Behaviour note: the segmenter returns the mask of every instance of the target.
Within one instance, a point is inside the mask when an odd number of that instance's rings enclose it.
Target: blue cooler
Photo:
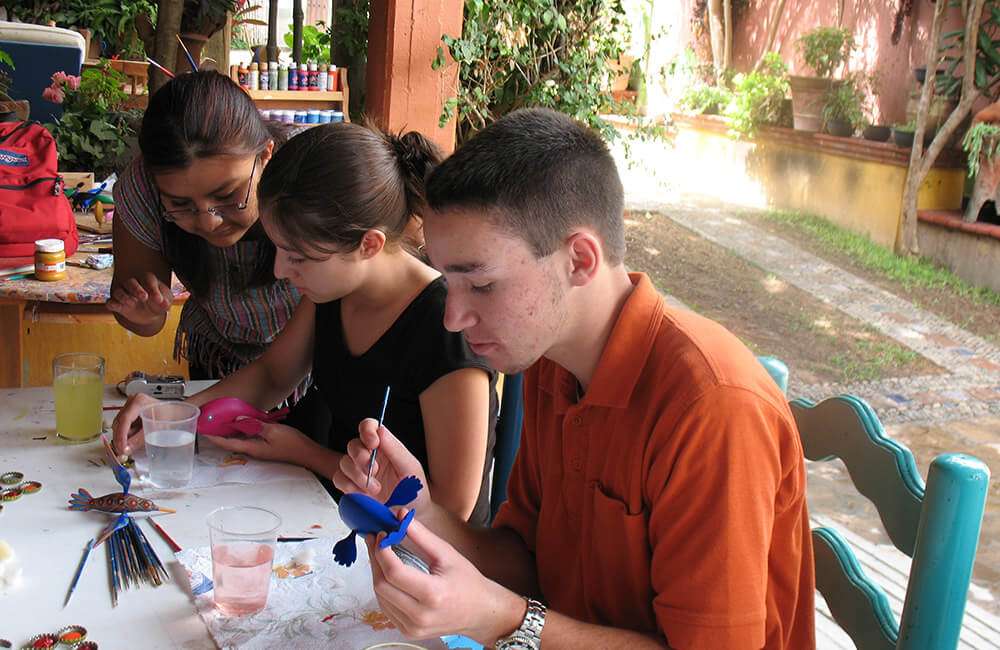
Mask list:
[[[13,79],[8,94],[15,100],[28,99],[30,106],[30,119],[44,123],[53,121],[62,114],[62,105],[47,100],[42,97],[42,92],[51,85],[51,76],[60,70],[71,75],[80,75],[84,57],[85,39],[81,34],[72,30],[41,25],[0,21],[0,48],[10,56],[15,66],[14,70],[4,63],[0,63],[0,68]]]

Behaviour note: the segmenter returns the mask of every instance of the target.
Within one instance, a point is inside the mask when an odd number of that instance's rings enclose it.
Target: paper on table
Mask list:
[[[380,609],[372,588],[370,564],[364,544],[359,544],[359,559],[350,567],[342,567],[333,560],[331,550],[337,539],[320,538],[306,542],[277,544],[267,604],[264,610],[250,617],[228,618],[215,609],[211,580],[212,570],[210,548],[206,546],[179,551],[175,554],[187,571],[197,609],[215,641],[221,648],[260,649],[280,648],[284,649],[325,647],[364,648],[405,639]],[[442,649],[447,647],[440,639],[432,639],[403,646],[410,648]],[[303,555],[312,556],[307,565],[300,564]]]
[[[186,485],[185,489],[201,488],[224,484],[251,484],[290,479],[300,479],[304,469],[287,464],[259,460],[224,450],[202,436],[199,442],[199,453],[194,456],[194,468],[191,481]],[[149,463],[145,448],[141,448],[133,456],[135,464],[134,470],[136,479],[132,484],[132,491],[142,494],[159,490],[148,481]]]

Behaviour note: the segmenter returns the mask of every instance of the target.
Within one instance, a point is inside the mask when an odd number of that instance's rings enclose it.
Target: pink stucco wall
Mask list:
[[[908,93],[918,89],[912,68],[926,65],[927,49],[934,9],[930,0],[913,0],[913,14],[905,18],[899,42],[893,46],[891,35],[900,0],[786,0],[772,49],[780,53],[793,74],[812,75],[797,53],[794,42],[801,33],[816,26],[844,26],[850,29],[859,45],[850,63],[850,70],[879,71],[882,81],[880,94],[875,101],[882,123],[904,122]],[[736,27],[733,45],[733,67],[738,71],[747,71],[761,55],[777,0],[752,0]],[[696,40],[690,27],[694,0],[659,0],[657,4],[673,5],[665,11],[669,16],[663,24],[674,25],[670,30],[671,48],[678,53]],[[960,28],[963,23],[959,7],[948,6],[944,31]],[[696,50],[705,53],[706,35]],[[976,109],[989,102],[981,100]]]

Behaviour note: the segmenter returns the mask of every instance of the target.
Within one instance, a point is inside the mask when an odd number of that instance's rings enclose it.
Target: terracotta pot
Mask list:
[[[834,80],[825,78],[794,76],[788,76],[791,95],[793,112],[793,125],[796,130],[815,131],[820,131],[823,125],[822,112],[824,97],[832,87]]]

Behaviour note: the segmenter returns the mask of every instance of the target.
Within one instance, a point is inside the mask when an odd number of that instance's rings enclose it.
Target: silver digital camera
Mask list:
[[[136,371],[129,374],[124,381],[124,392],[127,397],[137,393],[143,393],[163,399],[183,399],[185,391],[185,382],[182,377],[173,375],[149,375],[140,371]]]

